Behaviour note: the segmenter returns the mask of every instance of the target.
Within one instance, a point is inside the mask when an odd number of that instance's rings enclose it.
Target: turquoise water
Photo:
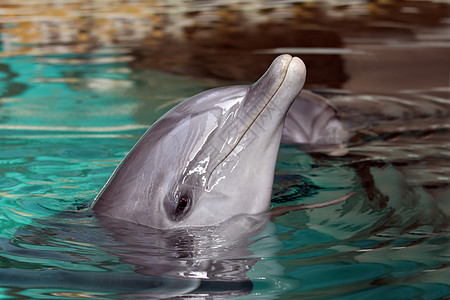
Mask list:
[[[88,55],[18,56],[3,58],[0,67],[0,299],[111,299],[142,299],[181,296],[199,297],[218,296],[238,296],[257,299],[333,298],[338,299],[441,299],[450,296],[449,239],[449,133],[447,123],[448,89],[442,88],[402,95],[403,98],[389,98],[391,102],[400,103],[411,98],[434,99],[433,111],[424,112],[421,106],[415,107],[423,114],[440,114],[440,119],[426,119],[400,132],[389,125],[370,133],[366,132],[354,142],[345,156],[333,157],[318,153],[306,153],[296,146],[282,146],[278,158],[272,205],[280,206],[329,200],[353,192],[357,193],[344,203],[319,209],[292,212],[272,220],[263,220],[247,235],[227,239],[212,230],[161,232],[128,224],[101,225],[86,207],[99,191],[117,165],[150,124],[181,100],[215,85],[214,82],[131,68],[121,54],[99,54]],[[336,95],[336,104],[345,105],[361,99],[361,95]],[[364,100],[383,99],[365,95]]]

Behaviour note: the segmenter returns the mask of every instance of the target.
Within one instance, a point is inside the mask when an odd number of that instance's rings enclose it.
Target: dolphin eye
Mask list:
[[[177,221],[184,217],[189,210],[189,209],[191,205],[191,198],[188,193],[183,193],[179,195],[174,195],[173,199],[171,196],[171,201],[169,201],[169,205],[167,207],[167,211],[171,219],[175,221]]]
[[[190,199],[187,195],[183,194],[185,195],[180,196],[178,200],[178,202],[174,215],[177,216],[181,215],[188,207],[190,203]]]

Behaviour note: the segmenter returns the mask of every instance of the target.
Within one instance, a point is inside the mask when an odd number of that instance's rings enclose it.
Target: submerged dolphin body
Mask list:
[[[115,171],[92,205],[97,215],[115,218],[161,229],[196,226],[214,225],[241,214],[246,215],[259,214],[267,211],[270,205],[275,166],[284,123],[288,110],[302,89],[306,74],[305,65],[299,58],[283,55],[276,58],[267,71],[257,82],[249,86],[235,86],[212,89],[190,98],[170,111],[151,127],[128,154]]]

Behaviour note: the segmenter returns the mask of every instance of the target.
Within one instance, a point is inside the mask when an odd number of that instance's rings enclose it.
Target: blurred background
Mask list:
[[[34,0],[20,2],[15,0],[0,0],[1,57],[22,55],[43,56],[57,54],[73,54],[73,60],[87,54],[116,53],[116,60],[129,63],[132,67],[162,70],[170,73],[235,82],[250,82],[256,80],[264,71],[275,56],[282,53],[289,53],[302,57],[308,68],[307,87],[317,89],[331,88],[358,91],[394,92],[411,89],[424,89],[449,86],[450,54],[450,0],[326,0],[322,1],[244,0],[221,1],[145,0]]]

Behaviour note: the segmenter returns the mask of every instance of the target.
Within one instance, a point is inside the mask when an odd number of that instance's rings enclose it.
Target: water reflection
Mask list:
[[[59,53],[92,53],[97,51],[110,53],[125,52],[130,55],[114,59],[131,59],[136,67],[158,69],[180,74],[237,81],[255,81],[279,51],[301,52],[309,71],[307,83],[309,87],[346,88],[353,90],[377,91],[381,87],[390,91],[408,88],[412,85],[426,88],[448,85],[448,70],[442,62],[448,61],[448,18],[449,4],[445,1],[305,1],[235,1],[231,3],[224,1],[150,1],[144,0],[128,2],[106,1],[77,1],[66,2],[56,1],[37,1],[18,5],[8,2],[2,4],[3,15],[0,19],[1,24],[2,56],[21,55],[45,55]],[[384,67],[372,69],[374,60]],[[419,51],[412,49],[408,46],[419,47]]]
[[[141,298],[150,297],[172,297],[182,295],[186,297],[231,297],[249,294],[254,286],[245,273],[260,259],[248,248],[256,241],[263,239],[273,239],[264,232],[267,222],[267,216],[231,220],[224,226],[218,227],[182,229],[164,231],[115,220],[101,219],[101,228],[91,216],[79,212],[75,215],[65,214],[55,218],[40,219],[35,223],[18,230],[10,241],[0,240],[3,250],[2,256],[10,258],[8,264],[1,263],[0,274],[9,278],[0,280],[2,284],[9,284],[25,290],[32,288],[49,289],[58,294],[65,290],[75,290],[93,295],[118,295]],[[33,258],[33,262],[18,275],[9,269],[20,267],[20,260],[27,260]],[[35,276],[37,271],[41,276]]]
[[[448,14],[448,3],[444,1],[413,1],[409,0],[395,1],[296,1],[264,1],[260,0],[236,2],[231,3],[224,1],[187,1],[183,0],[157,1],[138,0],[126,3],[114,1],[46,1],[19,4],[8,1],[2,3],[3,51],[9,53],[23,53],[34,49],[53,52],[64,49],[71,53],[85,52],[93,47],[135,43],[153,45],[168,37],[180,40],[190,41],[207,37],[213,38],[215,33],[223,34],[232,32],[240,33],[261,28],[272,30],[281,25],[292,30],[319,24],[327,27],[339,24],[337,31],[355,28],[363,29],[390,28],[389,33],[396,35],[395,30],[401,31],[416,25],[432,27],[446,25]]]

